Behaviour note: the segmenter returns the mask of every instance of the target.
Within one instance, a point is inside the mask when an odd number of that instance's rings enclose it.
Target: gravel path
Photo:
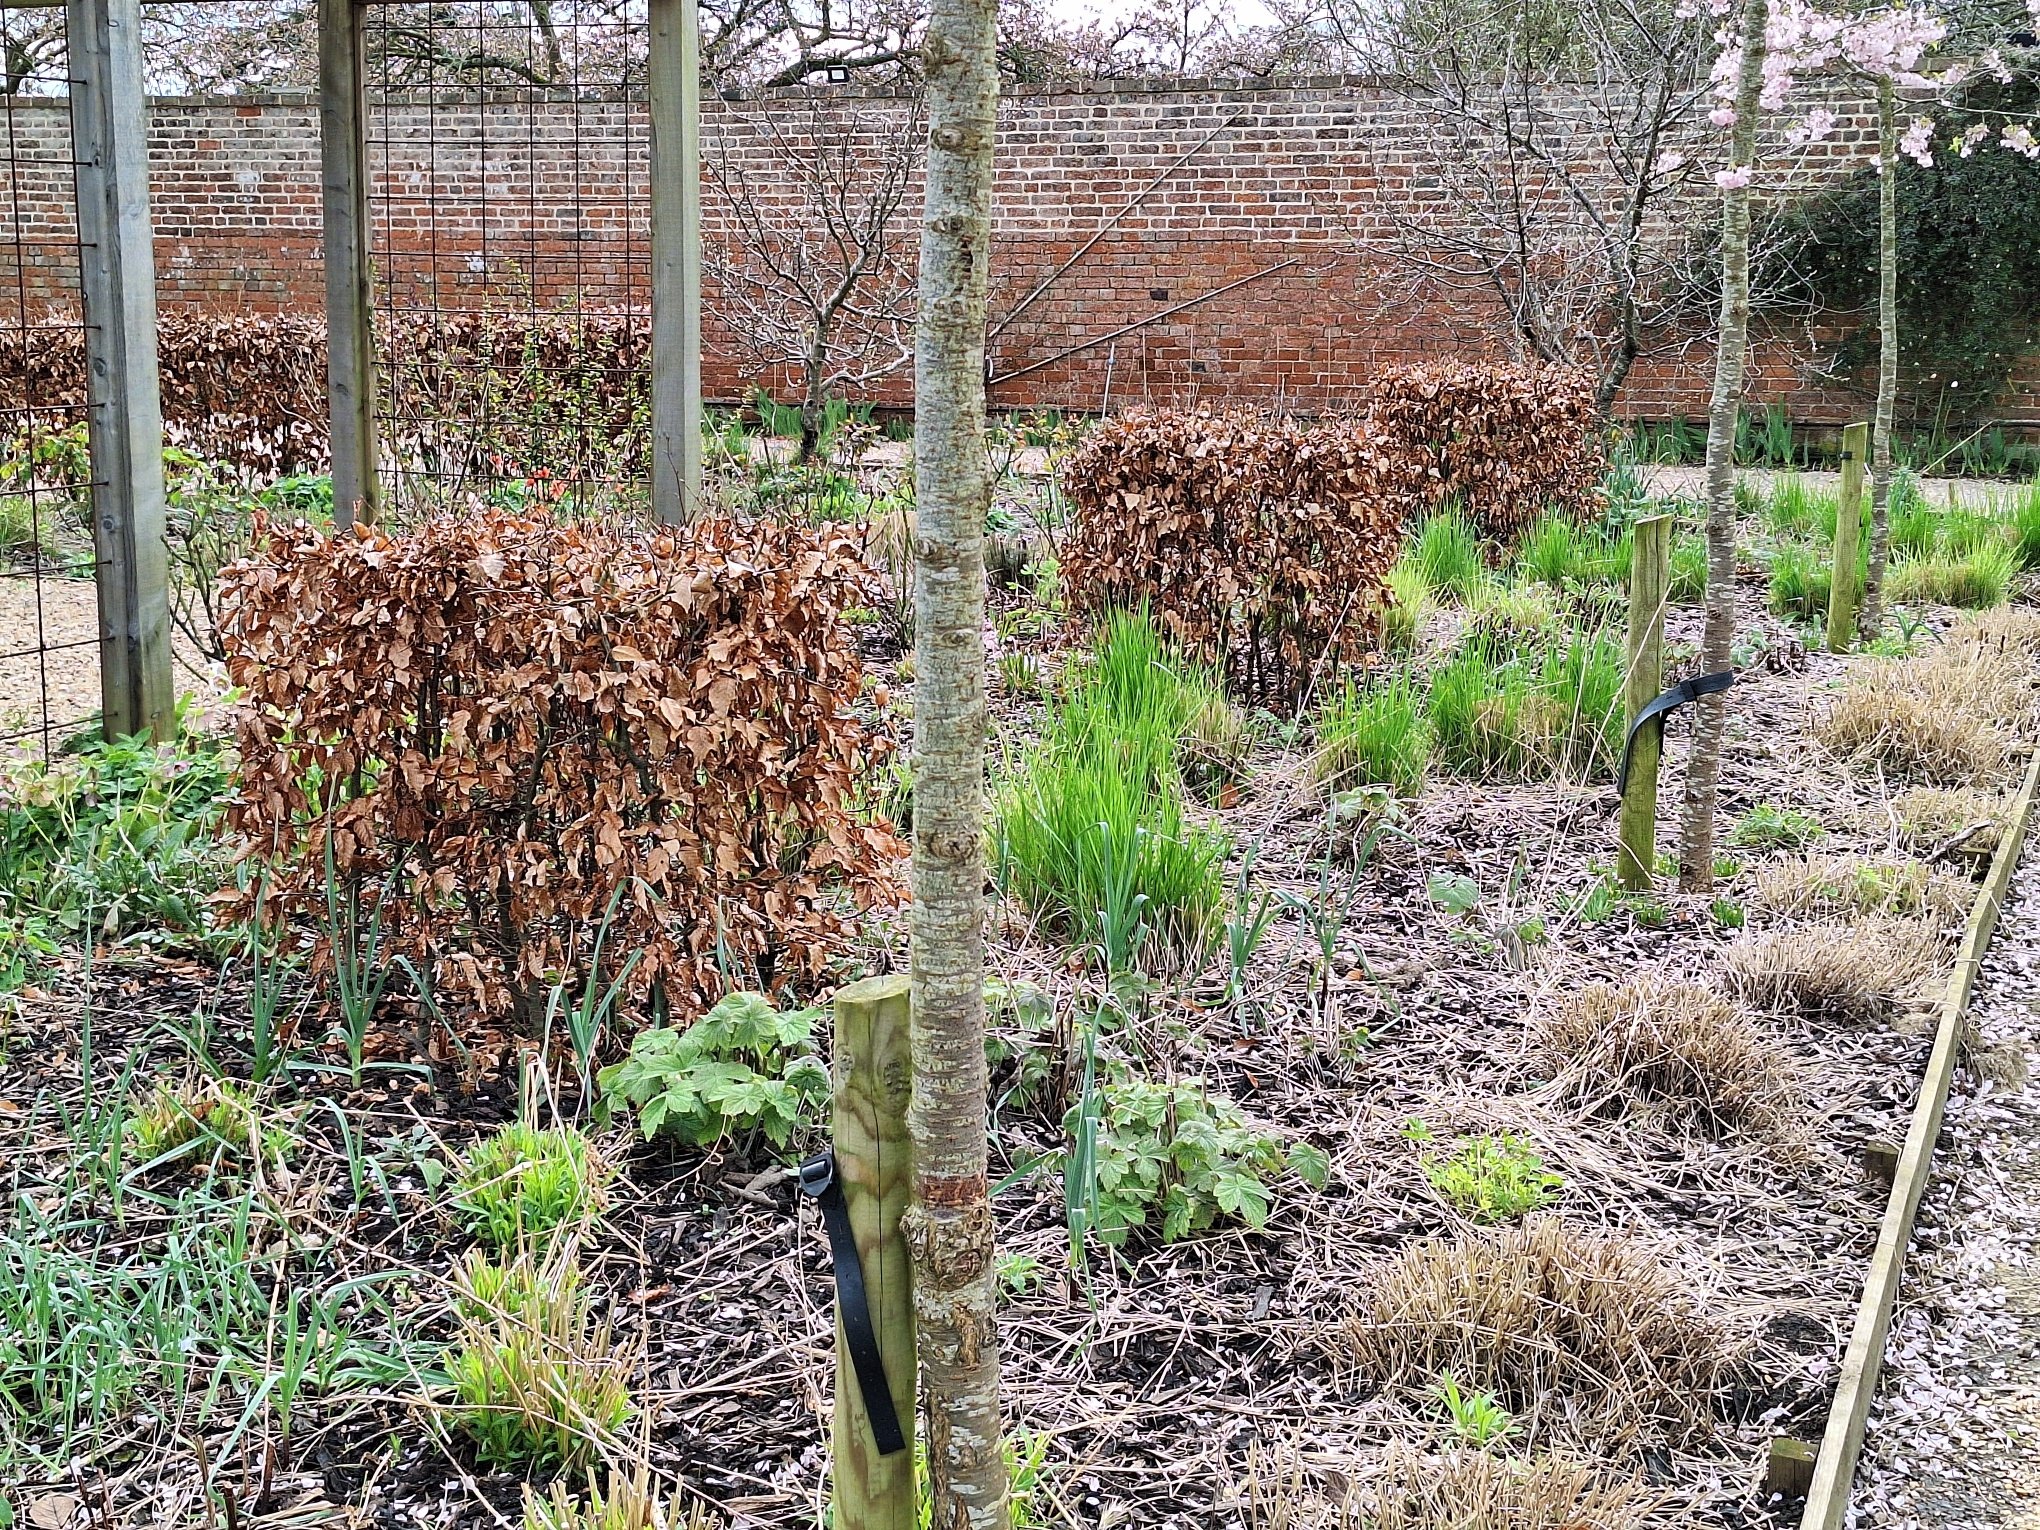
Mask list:
[[[1857,1479],[1851,1523],[1865,1530],[2040,1530],[2040,849],[2032,839],[1971,1004],[1980,1068],[1959,1074],[1912,1243],[1887,1349],[1883,1383]]]
[[[0,577],[0,756],[41,749],[45,728],[54,745],[96,715],[100,706],[97,596],[94,581],[47,572],[40,581],[11,569]],[[190,694],[205,702],[218,697],[222,682],[211,674],[212,667],[180,632],[173,635],[174,683],[180,695]]]

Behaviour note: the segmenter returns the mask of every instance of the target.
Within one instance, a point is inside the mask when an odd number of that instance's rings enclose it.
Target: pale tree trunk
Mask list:
[[[924,42],[929,144],[920,255],[916,374],[915,747],[911,931],[914,1199],[903,1223],[915,1266],[915,1301],[934,1530],[1008,1530],[1007,1475],[1001,1442],[993,1225],[988,1188],[983,996],[985,697],[983,528],[992,490],[984,436],[984,363],[993,150],[996,124],[995,0],[934,0]]]
[[[1750,299],[1750,192],[1745,186],[1724,192],[1721,312],[1706,452],[1708,580],[1700,670],[1707,674],[1731,668],[1736,624],[1736,518],[1733,458],[1736,425],[1743,398]],[[1685,776],[1680,841],[1680,885],[1688,892],[1710,892],[1713,880],[1714,823],[1727,710],[1725,692],[1695,701],[1693,744]],[[1743,0],[1740,17],[1743,52],[1737,77],[1729,161],[1732,168],[1754,171],[1768,0]]]
[[[1881,630],[1883,587],[1889,548],[1892,459],[1891,442],[1898,380],[1899,348],[1897,305],[1897,174],[1895,88],[1889,78],[1879,82],[1879,163],[1880,193],[1879,282],[1879,378],[1872,432],[1871,534],[1859,633],[1864,641],[1874,640]]]

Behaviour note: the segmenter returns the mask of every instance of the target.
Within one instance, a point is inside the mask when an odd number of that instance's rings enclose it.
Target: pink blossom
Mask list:
[[[2040,143],[2031,129],[2021,122],[2005,126],[2000,141],[2003,148],[2023,155],[2029,158],[2040,159]]]
[[[1733,167],[1715,172],[1714,180],[1723,191],[1735,191],[1747,188],[1752,182],[1752,170],[1748,167]]]
[[[1914,117],[1909,123],[1898,144],[1898,151],[1910,158],[1923,167],[1931,167],[1933,159],[1930,145],[1933,131],[1933,121],[1928,117]]]
[[[1808,112],[1804,120],[1788,132],[1788,141],[1795,144],[1816,142],[1825,138],[1833,131],[1836,121],[1836,114],[1828,108],[1816,108]]]
[[[1658,155],[1651,167],[1651,173],[1656,176],[1669,176],[1674,174],[1688,163],[1687,155],[1677,151],[1667,150]]]
[[[1980,121],[1970,124],[1954,141],[1954,147],[1961,158],[1969,158],[1978,146],[1989,137],[1991,125],[1987,122]]]
[[[1738,119],[1738,114],[1734,109],[1726,107],[1719,107],[1710,111],[1708,120],[1715,127],[1724,128],[1733,126]]]

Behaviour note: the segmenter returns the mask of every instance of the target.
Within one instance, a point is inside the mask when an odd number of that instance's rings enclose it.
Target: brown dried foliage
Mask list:
[[[1643,1530],[1665,1497],[1636,1478],[1609,1478],[1593,1466],[1545,1457],[1528,1460],[1481,1450],[1458,1449],[1430,1457],[1398,1443],[1385,1452],[1381,1478],[1359,1491],[1360,1512],[1347,1522],[1374,1530],[1562,1530]]]
[[[1441,1372],[1488,1391],[1525,1422],[1529,1437],[1593,1435],[1599,1443],[1621,1446],[1643,1435],[1683,1442],[1710,1432],[1715,1406],[1739,1347],[1698,1296],[1641,1241],[1626,1235],[1605,1236],[1547,1216],[1487,1233],[1432,1240],[1406,1248],[1377,1267],[1344,1331],[1345,1352],[1371,1381],[1421,1395]]]
[[[1648,972],[1618,985],[1595,983],[1546,1007],[1533,1021],[1531,1039],[1541,1065],[1561,1084],[1565,1095],[1588,1108],[1626,1111],[1632,1101],[1719,1136],[1740,1131],[1757,1135],[1790,1162],[1811,1154],[1810,1111],[1799,1070],[1779,1041],[1734,1004],[1698,982]]]
[[[498,306],[438,314],[424,324],[405,314],[379,341],[385,445],[401,462],[439,475],[514,476],[546,465],[559,477],[641,477],[648,447],[649,321],[642,311],[627,308],[534,311],[511,295]],[[171,310],[158,315],[158,363],[166,437],[211,462],[270,477],[323,465],[329,450],[325,323],[316,313],[226,314]],[[0,411],[32,407],[78,414],[84,405],[84,330],[52,319],[49,327],[0,332]]]
[[[226,571],[220,621],[232,681],[247,697],[236,717],[243,774],[229,817],[242,851],[265,865],[269,914],[327,922],[327,840],[340,878],[369,908],[382,903],[389,945],[487,1013],[533,1021],[551,982],[584,971],[596,931],[616,899],[603,962],[611,972],[636,952],[629,990],[640,998],[656,984],[681,1018],[716,1000],[728,982],[771,989],[813,979],[850,933],[850,911],[893,896],[894,835],[852,814],[854,782],[885,743],[850,711],[862,678],[839,612],[868,578],[845,544],[793,526],[712,521],[648,532],[488,513],[438,519],[402,535],[258,524],[254,555]]]
[[[1363,394],[1364,415],[1382,440],[1392,441],[1412,461],[1430,497],[1426,509],[1456,498],[1469,519],[1485,533],[1499,537],[1514,536],[1548,510],[1579,517],[1597,509],[1597,493],[1607,469],[1606,433],[1595,403],[1593,376],[1578,369],[1485,361],[1417,364],[1384,368],[1371,378]]]
[[[1063,481],[1074,512],[1061,554],[1061,569],[1072,603],[1085,612],[1147,603],[1172,640],[1200,660],[1222,668],[1235,694],[1257,701],[1293,702],[1339,667],[1359,662],[1373,649],[1388,599],[1384,579],[1398,552],[1401,527],[1416,505],[1409,469],[1399,454],[1349,426],[1319,426],[1203,412],[1139,412],[1101,424],[1069,459]]]
[[[158,364],[166,438],[209,460],[270,475],[322,462],[329,450],[324,319],[314,315],[219,315],[171,310],[158,315]],[[0,331],[0,410],[61,408],[78,413],[85,405],[84,329],[51,320],[49,326]]]
[[[1917,919],[1884,919],[1845,923],[1825,923],[1741,936],[1723,951],[1718,972],[1725,991],[1755,1007],[1808,1020],[1855,1025],[1884,1024],[1924,997],[1932,980],[1946,968],[1947,946],[1940,934]]]

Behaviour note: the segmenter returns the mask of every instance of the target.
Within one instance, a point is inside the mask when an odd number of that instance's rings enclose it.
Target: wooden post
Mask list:
[[[701,266],[699,131],[699,78],[696,0],[650,0],[648,98],[651,145],[652,381],[651,504],[656,520],[669,526],[687,523],[699,510],[702,487],[700,344]]]
[[[1856,636],[1857,614],[1862,594],[1857,572],[1862,529],[1862,506],[1866,461],[1869,449],[1869,427],[1865,422],[1845,426],[1833,559],[1826,645],[1831,652],[1848,652]]]
[[[376,383],[369,228],[362,7],[353,0],[319,0],[318,11],[325,297],[327,326],[329,411],[335,524],[344,528],[358,518],[371,524],[380,519],[382,505],[375,420]]]
[[[917,1367],[910,1258],[899,1224],[911,1197],[913,1152],[905,1118],[912,1090],[909,979],[902,975],[867,979],[838,991],[834,1001],[834,1097],[832,1127],[837,1172],[858,1246],[873,1322],[895,1407],[910,1448],[885,1457],[878,1453],[838,1320],[833,1448],[834,1530],[917,1530],[914,1435]]]
[[[1669,585],[1669,558],[1673,520],[1668,516],[1651,516],[1635,522],[1625,668],[1625,726],[1629,726],[1662,689],[1664,613]],[[1655,861],[1655,826],[1663,728],[1647,724],[1634,739],[1620,812],[1618,834],[1618,879],[1627,890],[1642,891],[1651,888]]]
[[[139,0],[69,0],[66,14],[83,310],[86,333],[88,423],[100,638],[102,728],[108,738],[145,732],[164,739],[174,729],[165,513],[147,132]]]

